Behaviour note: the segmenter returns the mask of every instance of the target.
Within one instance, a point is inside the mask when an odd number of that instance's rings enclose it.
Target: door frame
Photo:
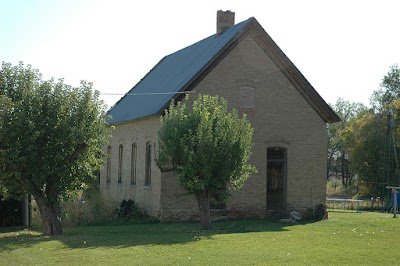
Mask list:
[[[287,180],[288,148],[280,146],[271,146],[267,148],[266,155],[266,209],[274,211],[287,211]],[[280,203],[281,206],[277,207],[270,204],[277,204],[269,202],[268,198],[269,192],[271,192],[269,180],[269,170],[268,172],[269,167],[269,163],[283,163],[281,171],[283,171],[282,178],[280,186],[282,187],[282,192]],[[268,155],[269,151],[271,153],[274,151],[279,151],[283,154],[281,158],[271,158],[273,154]]]

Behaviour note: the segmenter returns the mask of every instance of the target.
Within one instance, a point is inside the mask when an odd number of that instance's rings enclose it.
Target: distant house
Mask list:
[[[194,197],[186,195],[180,187],[178,178],[171,173],[161,173],[154,162],[154,156],[157,152],[159,120],[172,99],[179,100],[186,96],[182,92],[191,92],[192,100],[199,94],[218,95],[224,97],[228,102],[229,106],[238,109],[240,113],[246,113],[254,129],[252,163],[257,167],[258,173],[251,176],[240,191],[234,193],[224,206],[212,206],[217,214],[232,217],[265,217],[276,212],[287,212],[294,210],[305,212],[318,204],[325,203],[326,195],[327,147],[327,131],[326,124],[339,121],[338,117],[270,37],[253,16],[234,26],[234,13],[229,11],[217,11],[217,33],[165,57],[136,85],[110,109],[109,113],[112,117],[111,124],[115,126],[110,144],[104,148],[110,156],[101,174],[101,191],[104,196],[116,201],[132,199],[152,215],[164,219],[188,219],[196,217],[198,208]]]

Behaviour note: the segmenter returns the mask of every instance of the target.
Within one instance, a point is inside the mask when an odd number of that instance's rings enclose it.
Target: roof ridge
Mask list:
[[[171,55],[175,54],[181,51],[191,47],[209,38],[217,36],[216,37],[218,38],[224,34],[228,31],[233,30],[237,27],[241,27],[242,25],[240,24],[247,24],[252,19],[256,19],[253,17],[251,17],[247,19],[236,24],[229,28],[221,34],[218,37],[216,33],[215,33],[198,41],[180,49],[172,53],[165,56],[166,57],[170,56]]]
[[[160,115],[164,109],[168,107],[169,102],[173,99],[177,97],[178,93],[190,89],[201,76],[208,71],[219,58],[223,58],[224,54],[232,45],[236,40],[240,40],[244,35],[250,32],[263,50],[303,97],[325,122],[335,122],[340,120],[336,114],[323,99],[292,62],[268,34],[254,17],[250,18],[232,26],[219,35],[214,34],[181,49],[164,57],[127,93],[106,113],[112,116],[110,123],[118,123],[157,114]],[[143,96],[139,97],[134,96],[139,94]]]
[[[234,25],[218,36],[214,34],[163,57],[151,70],[114,105],[110,108],[107,114],[112,116],[110,123],[114,123],[132,120],[137,118],[159,113],[160,111],[175,95],[170,93],[160,94],[151,94],[155,91],[160,92],[180,91],[197,76],[223,51],[224,51],[237,36],[240,31],[251,21],[253,17],[248,19]],[[145,99],[135,100],[133,94],[145,92],[149,95],[152,95],[152,99]]]

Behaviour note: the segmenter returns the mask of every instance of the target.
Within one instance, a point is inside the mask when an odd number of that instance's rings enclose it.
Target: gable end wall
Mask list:
[[[195,99],[197,94],[220,95],[226,99],[230,107],[234,107],[242,113],[247,113],[254,129],[252,163],[257,167],[258,173],[251,176],[240,191],[234,193],[227,205],[227,209],[234,213],[240,212],[252,216],[266,216],[266,176],[267,148],[278,146],[287,148],[288,154],[287,177],[287,211],[298,210],[303,212],[319,203],[324,203],[326,198],[327,136],[326,124],[263,51],[251,35],[247,35],[240,42],[216,67],[193,88],[196,93],[190,99]],[[162,191],[161,202],[163,217],[183,216],[188,218],[196,214],[197,206],[193,197],[184,195],[177,179],[170,175],[162,180]],[[248,90],[250,99],[242,100]],[[255,91],[252,99],[252,91]]]

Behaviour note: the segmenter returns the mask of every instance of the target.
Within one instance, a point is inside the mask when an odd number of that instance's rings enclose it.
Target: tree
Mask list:
[[[337,123],[328,125],[328,178],[335,174],[337,178],[339,171],[341,174],[342,182],[344,186],[350,185],[352,175],[350,171],[349,164],[349,156],[347,148],[341,135],[344,129],[352,123],[361,115],[368,111],[367,107],[361,103],[353,103],[345,100],[340,97],[332,107],[338,115],[340,117],[341,121]]]
[[[227,198],[231,189],[235,190],[240,189],[250,174],[256,171],[255,167],[248,163],[251,153],[251,146],[253,130],[245,116],[240,118],[236,110],[228,113],[226,100],[217,96],[200,95],[189,110],[187,103],[188,96],[184,102],[172,103],[161,120],[161,126],[159,132],[159,150],[156,161],[161,171],[174,171],[180,179],[180,183],[187,193],[195,196],[199,209],[201,226],[203,230],[211,230],[210,207],[210,200],[212,196],[223,201]]]
[[[374,108],[366,112],[362,113],[354,119],[339,134],[350,157],[350,168],[359,175],[359,184],[362,196],[377,197],[382,197],[386,198],[387,192],[386,185],[398,184],[397,155],[399,151],[395,140],[399,138],[399,131],[398,118],[400,114],[400,70],[398,65],[392,65],[383,79],[379,89],[374,92],[371,98],[371,104]]]
[[[363,115],[343,130],[342,135],[343,140],[347,148],[350,158],[350,166],[353,171],[359,175],[359,186],[361,189],[360,193],[362,196],[375,197],[382,196],[382,188],[381,184],[383,171],[379,170],[382,168],[382,158],[384,158],[383,150],[384,151],[385,128],[386,120],[377,118],[373,112]]]
[[[43,221],[45,234],[52,235],[62,234],[60,201],[71,192],[82,189],[83,184],[93,179],[103,163],[104,153],[100,147],[107,142],[110,136],[110,129],[107,125],[104,105],[99,99],[99,93],[92,90],[92,84],[82,81],[79,87],[75,88],[65,84],[62,79],[56,82],[52,79],[44,81],[39,71],[34,69],[30,66],[25,67],[22,62],[15,66],[3,62],[0,74],[0,147],[0,186],[11,194],[17,192],[29,193],[34,197]]]
[[[373,92],[373,96],[371,98],[371,104],[377,111],[380,110],[386,106],[390,105],[393,101],[400,98],[400,70],[399,65],[395,64],[390,67],[388,73],[384,77],[381,84],[379,89]]]

